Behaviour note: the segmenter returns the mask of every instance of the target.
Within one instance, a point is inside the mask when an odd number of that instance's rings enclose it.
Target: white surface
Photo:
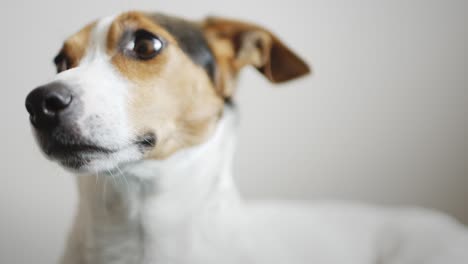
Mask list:
[[[2,79],[3,146],[0,150],[1,165],[0,206],[0,263],[51,263],[59,256],[75,208],[76,194],[73,178],[41,157],[30,132],[23,100],[27,93],[53,76],[54,68],[51,62],[65,37],[77,30],[93,19],[129,9],[154,10],[196,18],[209,14],[225,15],[261,23],[271,29],[314,66],[315,76],[275,88],[252,70],[244,71],[237,99],[242,115],[241,127],[235,172],[241,191],[249,197],[352,199],[389,204],[414,204],[436,208],[451,213],[468,223],[468,141],[466,137],[468,130],[468,76],[467,72],[468,42],[465,12],[468,8],[466,1],[355,1],[260,1],[238,1],[199,1],[189,4],[185,1],[73,1],[43,1],[4,2],[0,3],[2,33],[0,70]]]

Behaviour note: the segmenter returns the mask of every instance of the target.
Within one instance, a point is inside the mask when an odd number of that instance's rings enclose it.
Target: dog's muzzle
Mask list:
[[[86,127],[89,131],[85,131],[78,124],[78,120],[83,119],[84,106],[80,96],[64,83],[60,82],[52,82],[52,83],[39,87],[30,92],[26,99],[26,108],[30,116],[30,121],[33,127],[38,143],[43,151],[48,157],[58,161],[65,167],[73,169],[78,169],[88,164],[94,160],[112,159],[111,156],[115,154],[132,148],[137,150],[141,154],[153,148],[156,143],[156,135],[152,132],[143,133],[128,141],[123,144],[119,142],[112,144],[99,142],[94,137],[90,137],[89,134],[98,133],[102,130],[107,133],[107,129],[102,129],[100,125],[99,120],[95,123]],[[129,162],[136,155],[123,159]],[[89,130],[93,128],[96,130]]]
[[[80,137],[80,132],[74,121],[76,120],[82,107],[78,99],[66,85],[60,82],[54,82],[34,89],[27,97],[25,104],[29,115],[30,121],[35,130],[36,137],[42,149],[48,157],[59,158],[68,157],[75,153],[81,152],[85,150],[99,150]]]

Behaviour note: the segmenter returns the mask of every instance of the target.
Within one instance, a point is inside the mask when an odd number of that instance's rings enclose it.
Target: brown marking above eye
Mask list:
[[[171,49],[171,46],[178,46],[172,35],[156,24],[142,13],[134,11],[131,12],[123,13],[114,20],[109,29],[107,37],[107,54],[111,57],[111,61],[114,66],[129,79],[136,82],[143,82],[155,78],[161,71],[166,62],[170,59],[167,51]],[[128,46],[131,40],[135,38],[135,33],[139,34],[143,42],[138,45],[132,46]],[[158,52],[154,45],[159,45],[158,40],[161,41],[162,46]],[[138,49],[140,56],[137,56],[135,49]],[[151,43],[153,48],[146,49]],[[149,53],[144,55],[147,50]]]
[[[107,51],[116,67],[128,76],[138,76],[137,81],[141,81],[155,76],[161,67],[157,65],[164,65],[164,61],[169,59],[166,53],[171,49],[175,47],[183,52],[183,56],[187,56],[195,65],[204,69],[210,79],[214,82],[216,71],[216,66],[215,59],[201,29],[200,24],[160,14],[132,11],[122,14],[116,18],[110,27],[107,38]],[[162,42],[163,46],[160,52],[155,54],[150,52],[147,59],[135,57],[131,55],[136,47],[132,47],[130,54],[125,51],[125,46],[130,38],[132,33],[141,31],[141,29],[155,36]],[[135,70],[143,61],[147,66]],[[151,42],[141,45],[143,51]],[[151,64],[153,67],[147,67]]]
[[[63,45],[58,55],[54,59],[54,63],[57,69],[57,73],[73,68],[78,66],[80,61],[84,56],[89,43],[90,36],[92,30],[96,24],[95,22],[89,24],[66,40]]]

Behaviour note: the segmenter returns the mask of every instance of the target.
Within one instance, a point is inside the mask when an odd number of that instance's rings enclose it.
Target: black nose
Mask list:
[[[71,92],[64,84],[57,82],[39,87],[30,92],[26,99],[26,108],[30,115],[31,122],[36,128],[45,129],[50,129],[57,125],[59,119],[58,116],[63,111],[71,104],[73,98]]]

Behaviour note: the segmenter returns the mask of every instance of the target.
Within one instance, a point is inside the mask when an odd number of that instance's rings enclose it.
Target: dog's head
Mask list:
[[[26,106],[39,144],[48,157],[61,163],[64,167],[81,171],[110,170],[120,164],[145,159],[163,159],[180,149],[201,143],[209,137],[222,113],[224,103],[233,95],[236,77],[243,66],[252,65],[272,82],[283,82],[309,73],[308,66],[268,31],[258,26],[224,19],[212,18],[196,23],[159,14],[129,12],[121,15],[102,19],[90,24],[66,40],[55,61],[58,73],[53,81],[32,91],[26,99]]]

